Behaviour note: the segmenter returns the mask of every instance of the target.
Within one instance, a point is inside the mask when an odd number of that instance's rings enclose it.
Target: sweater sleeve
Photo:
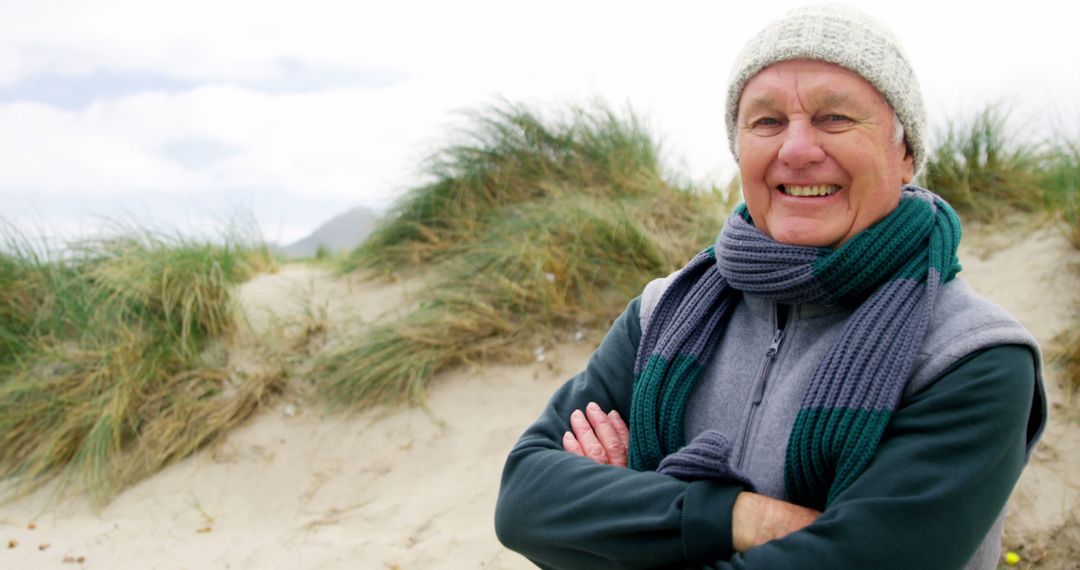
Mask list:
[[[708,566],[712,568],[961,568],[966,564],[1004,507],[1024,465],[1026,437],[1035,384],[1035,365],[1031,351],[1024,346],[1004,345],[979,351],[953,367],[920,393],[911,397],[896,411],[870,465],[854,484],[839,495],[815,523],[798,532]]]
[[[561,443],[571,412],[594,401],[606,410],[618,410],[623,417],[629,417],[635,355],[640,341],[639,300],[634,300],[617,320],[583,371],[563,385],[546,405],[539,419],[526,430],[510,453],[504,468],[495,515],[496,531],[501,542],[544,568],[623,568],[684,567],[691,561],[702,562],[730,557],[733,551],[731,543],[731,511],[741,486],[704,481],[687,482],[653,472],[642,472],[600,464],[564,451]]]

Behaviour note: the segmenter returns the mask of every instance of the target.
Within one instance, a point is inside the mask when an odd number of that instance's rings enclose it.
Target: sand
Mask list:
[[[537,415],[551,393],[585,363],[593,346],[581,341],[547,348],[543,361],[525,365],[459,369],[439,377],[424,407],[373,410],[348,417],[329,414],[290,392],[217,444],[129,489],[101,510],[79,497],[55,498],[48,489],[0,507],[0,569],[90,568],[129,569],[240,568],[323,569],[350,568],[531,568],[529,562],[499,546],[491,524],[502,461],[521,431]],[[1080,257],[1054,229],[1024,227],[1011,229],[1003,240],[1000,228],[974,233],[962,250],[963,274],[976,289],[1015,314],[1046,345],[1080,313],[1080,294],[1076,275],[1060,271],[1063,264],[1080,264]],[[1080,503],[1080,402],[1068,402],[1052,366],[1047,377],[1053,403],[1052,423],[1011,501],[1005,545],[1047,568],[1077,568],[1077,522],[1074,513]],[[419,281],[339,279],[312,266],[292,265],[243,285],[241,295],[250,326],[261,334],[292,334],[307,327],[325,331],[330,343],[358,328],[398,316],[412,307]]]

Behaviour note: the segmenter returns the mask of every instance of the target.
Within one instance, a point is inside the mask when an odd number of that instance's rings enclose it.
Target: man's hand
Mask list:
[[[732,536],[735,549],[742,552],[802,529],[813,522],[821,512],[751,492],[742,492],[737,497],[732,513]],[[629,430],[616,410],[606,414],[597,404],[590,402],[584,412],[576,410],[570,415],[570,430],[563,435],[563,446],[566,451],[592,459],[598,463],[626,467],[629,441]]]
[[[576,410],[571,414],[570,421],[571,431],[564,433],[563,446],[566,451],[592,459],[599,463],[623,467],[627,466],[629,431],[621,416],[614,410],[606,414],[596,403],[590,402],[584,412]]]
[[[732,509],[732,531],[733,545],[736,551],[742,552],[802,529],[812,523],[822,513],[814,510],[752,492],[740,492]]]

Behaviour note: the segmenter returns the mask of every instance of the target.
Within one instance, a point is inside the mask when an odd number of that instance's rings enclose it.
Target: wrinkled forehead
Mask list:
[[[840,65],[818,60],[800,58],[778,62],[765,67],[747,81],[740,95],[738,106],[739,114],[761,108],[776,109],[790,104],[794,100],[817,107],[840,108],[852,108],[869,113],[884,109],[893,112],[884,96],[866,79],[857,73]]]

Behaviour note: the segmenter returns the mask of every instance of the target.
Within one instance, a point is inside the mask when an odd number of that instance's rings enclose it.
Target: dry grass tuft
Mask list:
[[[0,380],[0,477],[13,480],[15,492],[28,492],[59,475],[102,500],[190,453],[243,420],[278,387],[281,379],[273,375],[246,377],[232,373],[217,347],[229,341],[234,329],[234,310],[229,289],[268,261],[264,251],[235,243],[215,244],[197,243],[145,233],[118,238],[83,242],[61,255],[47,255],[9,236],[9,253],[0,255]]]
[[[723,196],[718,192],[693,192],[670,184],[663,178],[656,145],[634,117],[622,118],[605,109],[577,110],[552,123],[518,106],[479,114],[468,145],[452,147],[432,160],[435,182],[413,190],[383,225],[352,257],[353,266],[387,270],[434,269],[437,276],[415,311],[399,321],[376,328],[348,346],[321,356],[313,374],[322,394],[335,403],[355,407],[421,399],[434,374],[458,363],[524,358],[524,346],[542,343],[562,327],[602,328],[649,279],[679,267],[714,238],[723,217]]]
[[[1040,143],[1028,142],[1007,128],[1007,113],[997,106],[990,106],[964,120],[950,123],[940,134],[941,141],[931,152],[925,175],[925,184],[948,200],[962,216],[973,221],[995,222],[1012,212],[1047,212],[1063,220],[1066,232],[1071,242],[1080,249],[1080,144],[1062,135]]]
[[[1066,234],[1072,245],[1080,250],[1080,144],[1075,141],[1061,139],[1049,143],[1044,154],[1040,185],[1045,189],[1048,210],[1059,215],[1063,222]]]
[[[504,214],[503,208],[565,194],[619,200],[632,196],[650,196],[661,178],[658,147],[635,116],[621,117],[605,107],[573,108],[551,122],[525,107],[510,104],[469,114],[473,127],[460,135],[465,142],[443,149],[426,162],[425,173],[431,182],[411,190],[351,258],[350,266],[397,269],[401,263],[417,264],[440,259],[466,241],[475,240],[493,219]]]
[[[1080,325],[1074,325],[1073,328],[1059,336],[1056,340],[1056,348],[1052,353],[1053,359],[1061,365],[1066,388],[1072,396],[1080,390]]]
[[[940,136],[940,142],[930,153],[925,175],[925,185],[941,195],[965,218],[980,221],[996,221],[1010,211],[1042,211],[1044,203],[1044,192],[1040,184],[1040,169],[1043,160],[1037,145],[1025,143],[1007,129],[1007,115],[1000,107],[991,106],[962,121],[949,123]]]
[[[1041,183],[1046,192],[1048,209],[1061,218],[1066,236],[1075,248],[1080,249],[1080,144],[1074,141],[1058,140],[1049,144],[1045,156]],[[1080,389],[1080,315],[1076,315],[1076,324],[1058,340],[1059,349],[1055,357],[1062,365],[1067,388],[1074,394]],[[1069,269],[1076,273],[1076,267]]]

